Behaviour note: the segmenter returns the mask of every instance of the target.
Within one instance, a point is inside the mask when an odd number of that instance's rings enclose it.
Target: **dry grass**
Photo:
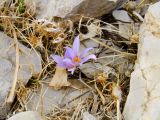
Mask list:
[[[103,58],[112,57],[113,61],[107,65],[116,70],[116,74],[111,74],[107,76],[103,74],[96,74],[92,80],[86,77],[81,77],[76,74],[70,78],[79,78],[82,83],[87,87],[92,94],[91,96],[84,100],[83,99],[75,106],[68,108],[64,105],[62,106],[58,106],[52,111],[49,114],[45,115],[42,113],[44,117],[48,120],[81,120],[84,110],[89,112],[100,120],[121,120],[121,113],[119,113],[123,111],[124,104],[129,90],[129,76],[133,69],[134,68],[129,69],[125,72],[121,72],[122,66],[120,69],[120,65],[123,64],[125,68],[127,64],[134,64],[136,57],[137,47],[136,49],[136,44],[131,45],[129,40],[124,39],[118,34],[118,30],[117,26],[113,23],[109,23],[99,20],[91,18],[84,18],[88,21],[82,23],[82,18],[79,23],[74,24],[70,21],[62,21],[64,20],[58,22],[50,21],[50,23],[47,23],[43,20],[35,20],[35,13],[31,12],[33,10],[24,8],[17,3],[0,9],[0,30],[9,36],[14,38],[13,30],[15,31],[17,37],[20,42],[28,47],[33,49],[41,54],[42,57],[43,69],[42,73],[38,76],[30,80],[28,86],[23,86],[22,82],[18,82],[19,89],[15,92],[17,96],[10,114],[14,112],[24,111],[27,110],[25,104],[31,99],[32,95],[31,93],[37,91],[46,78],[52,77],[55,71],[55,63],[52,62],[49,57],[52,53],[56,54],[63,55],[64,51],[64,46],[70,46],[74,37],[75,36],[80,33],[84,33],[87,27],[92,23],[96,24],[98,28],[101,32],[96,35],[96,37],[90,38],[94,42],[99,43],[99,48],[102,48],[102,51],[106,49],[110,50],[110,53],[106,54]],[[112,92],[113,88],[115,84],[121,89],[122,93],[122,98],[117,98]],[[117,64],[113,59],[125,58],[127,61]],[[107,30],[106,26],[111,26],[112,30]],[[17,8],[22,7],[22,12]],[[51,28],[57,29],[53,32]],[[101,51],[95,54],[98,56]],[[111,45],[106,44],[110,41]],[[127,46],[127,48],[122,48],[123,46]],[[77,99],[84,95],[83,94],[77,98]],[[97,58],[102,60],[102,57]],[[103,39],[106,42],[102,42]],[[128,73],[128,75],[125,74]]]

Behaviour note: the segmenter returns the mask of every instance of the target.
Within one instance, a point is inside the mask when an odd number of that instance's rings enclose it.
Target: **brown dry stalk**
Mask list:
[[[104,97],[102,92],[98,89],[96,82],[95,83],[95,88],[100,96],[100,97],[102,101],[103,106],[106,102],[105,97]]]
[[[136,54],[124,52],[122,52],[118,50],[116,50],[116,49],[109,46],[103,43],[96,39],[92,38],[90,39],[92,40],[107,48],[114,51],[115,52],[120,53],[120,55],[125,56],[134,56],[132,57],[136,56]]]
[[[19,49],[18,42],[15,30],[13,30],[14,40],[16,48],[16,65],[14,75],[12,86],[8,97],[7,99],[7,103],[12,103],[14,99],[14,95],[17,82],[18,78],[17,80],[18,75],[19,65]]]

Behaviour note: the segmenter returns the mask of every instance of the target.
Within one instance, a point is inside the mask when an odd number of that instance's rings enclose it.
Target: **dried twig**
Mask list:
[[[94,38],[89,38],[94,41],[107,48],[114,51],[115,52],[120,53],[120,55],[125,56],[131,56],[135,57],[136,55],[136,54],[124,52],[122,52],[118,50],[116,50],[116,49],[111,47],[107,45],[102,42],[101,42],[98,40]]]
[[[7,103],[12,103],[14,99],[14,94],[17,82],[18,78],[17,80],[18,75],[19,65],[19,48],[16,34],[15,30],[13,30],[14,39],[16,48],[16,65],[14,74],[12,87],[7,100]]]
[[[103,106],[106,102],[105,98],[102,93],[98,88],[96,82],[95,83],[95,88],[100,96],[100,97],[102,101]]]

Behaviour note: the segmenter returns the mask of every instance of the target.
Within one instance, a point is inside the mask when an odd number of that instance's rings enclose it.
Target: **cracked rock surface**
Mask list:
[[[116,7],[121,5],[125,0],[89,0],[32,0],[34,1],[29,0],[25,0],[29,7],[32,6],[36,7],[38,14],[37,13],[37,18],[51,18],[55,16],[63,18],[73,18],[73,20],[76,20],[79,15],[81,16],[92,17],[98,17],[108,13]]]
[[[146,14],[145,19],[141,27],[140,32],[140,42],[138,48],[138,53],[137,60],[135,65],[135,69],[131,76],[130,86],[130,90],[125,107],[124,112],[124,116],[125,120],[159,120],[160,118],[160,89],[160,53],[159,55],[160,47],[160,12],[159,10],[160,6],[160,2],[157,2],[157,3],[150,6],[147,13]]]
[[[58,90],[53,89],[53,88],[46,85],[47,84],[42,84],[42,86],[40,87],[38,92],[33,92],[32,94],[32,98],[27,102],[26,106],[28,110],[31,110],[46,113],[44,114],[49,114],[50,112],[55,110],[57,107],[62,108],[60,107],[66,108],[70,108],[74,107],[82,101],[86,99],[92,95],[90,91],[86,88],[79,82],[75,79],[76,80],[72,80],[72,85],[79,89],[69,88],[65,88]],[[50,82],[50,77],[49,80]]]
[[[6,35],[4,33],[0,32],[0,87],[0,119],[4,119],[7,114],[10,108],[10,104],[8,104],[6,103],[6,99],[11,88],[14,76],[15,69],[16,63],[16,52],[14,40]],[[30,78],[34,75],[36,75],[41,72],[41,57],[38,53],[31,49],[30,49],[19,43],[19,67],[18,76],[18,80],[22,81],[26,84]]]
[[[106,76],[111,75],[117,76],[116,75],[115,68],[113,67],[114,63],[119,64],[119,72],[125,73],[124,72],[130,69],[129,66],[131,66],[131,64],[127,64],[128,62],[129,61],[125,58],[120,57],[118,56],[116,57],[110,54],[112,51],[112,50],[104,48],[104,49],[100,47],[99,48],[100,44],[99,43],[93,40],[94,38],[102,43],[106,44],[107,43],[103,40],[102,40],[95,36],[98,35],[102,32],[101,31],[95,24],[90,24],[92,25],[87,26],[88,32],[87,34],[83,34],[82,37],[83,39],[81,41],[80,50],[83,50],[92,46],[94,49],[89,52],[92,54],[97,54],[98,52],[98,60],[97,58],[96,62],[88,62],[83,64],[85,65],[80,66],[80,70],[89,78],[95,79],[94,78],[94,76],[102,73],[106,75]],[[107,45],[112,44],[111,42],[108,42]],[[111,57],[106,57],[107,55]]]

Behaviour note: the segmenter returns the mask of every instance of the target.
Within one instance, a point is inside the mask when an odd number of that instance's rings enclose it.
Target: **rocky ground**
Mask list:
[[[159,120],[160,107],[159,94],[159,55],[156,53],[159,51],[160,27],[160,2],[156,0],[78,0],[5,0],[0,0],[0,90],[0,120],[90,120]],[[73,74],[66,68],[59,67],[56,61],[52,59],[51,55],[65,56],[66,47],[74,47],[74,39],[79,35],[80,45],[80,52],[84,49],[92,47],[93,49],[88,52],[96,57],[96,60],[89,60],[76,68]],[[76,61],[82,60],[76,56]]]

